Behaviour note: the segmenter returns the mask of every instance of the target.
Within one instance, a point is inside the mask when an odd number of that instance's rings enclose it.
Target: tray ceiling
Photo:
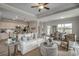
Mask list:
[[[53,15],[59,13],[71,10],[77,8],[78,8],[78,6],[79,4],[69,3],[49,3],[48,6],[50,9],[51,10],[45,10],[45,9],[40,12],[39,13],[37,8],[31,8],[31,6],[35,4],[31,3],[8,3],[6,4],[0,4],[0,17],[9,18],[14,19],[18,18],[19,19],[26,20],[24,19],[29,20],[35,20],[45,18],[45,17]]]

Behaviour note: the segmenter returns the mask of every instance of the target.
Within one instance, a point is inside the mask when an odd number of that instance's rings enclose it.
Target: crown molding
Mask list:
[[[19,12],[26,15],[34,17],[37,17],[35,15],[30,13],[18,8],[12,6],[4,3],[1,3],[0,5],[4,8],[12,11]]]

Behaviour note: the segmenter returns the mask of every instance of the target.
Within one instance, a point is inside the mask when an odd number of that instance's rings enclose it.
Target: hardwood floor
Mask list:
[[[17,56],[41,56],[41,54],[39,48],[37,48],[23,55],[18,51],[16,55]],[[72,49],[67,51],[61,48],[59,48],[58,51],[58,55],[61,56],[74,56],[74,50]],[[4,44],[4,41],[1,41],[0,44],[0,55],[3,56],[8,56],[8,52],[7,48]],[[11,54],[13,51],[12,49],[14,48],[12,46],[11,50]]]
[[[59,48],[58,55],[59,56],[74,56],[74,51],[73,50],[69,50],[67,51],[61,48]],[[37,48],[23,55],[24,56],[41,56],[41,54],[39,48]],[[21,56],[20,51],[19,53],[18,51],[17,56]]]
[[[16,55],[19,56],[41,56],[41,54],[39,50],[39,48],[37,48],[23,55],[18,51]]]

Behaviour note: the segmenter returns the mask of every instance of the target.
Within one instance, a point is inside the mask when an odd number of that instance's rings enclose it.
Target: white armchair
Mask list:
[[[40,49],[41,55],[46,56],[57,56],[58,54],[58,48],[57,44],[54,44],[50,47],[45,46],[43,43],[40,45]]]

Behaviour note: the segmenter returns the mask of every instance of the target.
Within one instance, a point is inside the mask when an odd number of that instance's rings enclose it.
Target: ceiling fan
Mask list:
[[[39,13],[42,9],[44,9],[49,10],[50,8],[49,9],[47,5],[49,4],[47,3],[38,3],[35,5],[30,7],[33,8],[38,8]]]

